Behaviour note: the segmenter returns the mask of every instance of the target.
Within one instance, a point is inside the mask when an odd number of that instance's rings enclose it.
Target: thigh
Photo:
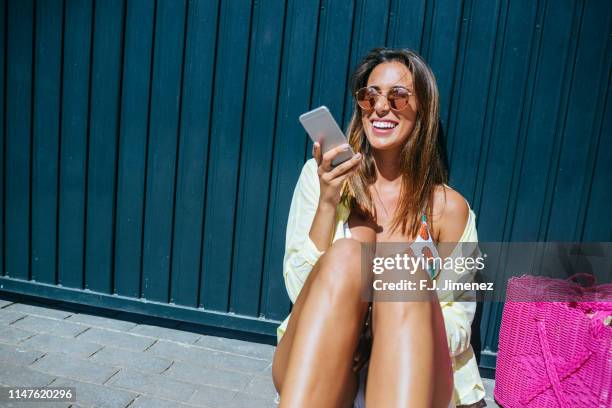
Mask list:
[[[307,278],[301,290],[291,311],[291,315],[285,332],[277,346],[274,356],[272,371],[274,383],[279,394],[282,387],[282,382],[287,366],[296,330],[300,317],[303,304],[309,295],[311,286],[317,275],[323,260],[329,250],[322,255],[314,266]],[[376,239],[376,233],[374,224],[365,217],[358,213],[351,213],[348,219],[351,232],[351,238],[360,242],[366,242],[373,243]]]
[[[290,356],[294,341],[296,329],[299,322],[303,305],[310,293],[310,289],[320,269],[322,257],[313,268],[300,292],[292,309],[290,318],[285,332],[274,353],[272,372],[273,380],[276,389],[279,394],[282,394],[282,387]],[[341,402],[340,408],[351,408],[359,387],[358,378],[358,374],[353,374],[344,382],[344,390],[342,394],[346,398]]]
[[[282,381],[285,375],[297,325],[301,314],[301,310],[305,301],[309,294],[312,283],[316,276],[320,267],[322,259],[325,255],[324,253],[319,259],[309,274],[292,308],[291,313],[286,330],[276,348],[273,360],[272,373],[274,384],[280,394],[282,387]]]
[[[433,407],[441,407],[446,408],[452,396],[453,390],[453,372],[451,359],[448,346],[443,314],[437,296],[434,294],[429,301],[431,304],[431,320],[426,322],[432,326],[430,326],[433,336],[433,350],[434,394],[434,398],[432,402]],[[389,302],[373,302],[372,309],[384,310],[385,306],[390,306]],[[371,324],[373,333],[377,323],[372,312]],[[379,317],[384,319],[384,314],[378,313]],[[420,351],[416,350],[413,352],[417,353]],[[419,324],[425,324],[423,321]],[[414,331],[415,335],[419,333]],[[423,302],[424,300],[418,301]]]

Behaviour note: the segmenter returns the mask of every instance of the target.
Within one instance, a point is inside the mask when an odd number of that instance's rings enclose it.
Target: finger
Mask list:
[[[313,156],[318,165],[322,164],[321,163],[321,148],[319,142],[315,142],[313,145]]]
[[[353,157],[337,166],[333,170],[329,172],[330,179],[340,176],[346,173],[358,165],[362,157],[361,153],[356,153]]]
[[[329,181],[330,179],[329,183],[336,186],[342,185],[346,179],[352,175],[359,167],[358,166],[354,166],[344,173],[332,179],[330,177]]]
[[[349,144],[345,143],[329,150],[322,156],[322,161],[321,165],[323,166],[323,170],[329,172],[332,168],[331,162],[337,155],[350,149]]]

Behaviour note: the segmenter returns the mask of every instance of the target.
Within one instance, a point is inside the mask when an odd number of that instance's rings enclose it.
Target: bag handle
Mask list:
[[[567,278],[566,277],[566,282],[579,283],[575,280],[580,277],[585,277],[588,282],[587,286],[584,286],[580,285],[581,287],[590,288],[594,286],[595,286],[596,280],[595,276],[593,274],[584,272],[580,272],[572,275]]]

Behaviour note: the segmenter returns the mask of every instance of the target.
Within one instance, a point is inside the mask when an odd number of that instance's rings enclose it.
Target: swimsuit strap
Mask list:
[[[422,243],[428,250],[422,254],[428,256],[438,256],[437,249],[433,240],[429,226],[427,222],[427,218],[425,212],[422,212],[421,223],[422,223],[417,239],[420,238]],[[437,276],[437,272],[432,265],[429,269],[428,272],[431,278],[433,279]],[[421,250],[424,251],[424,248]]]

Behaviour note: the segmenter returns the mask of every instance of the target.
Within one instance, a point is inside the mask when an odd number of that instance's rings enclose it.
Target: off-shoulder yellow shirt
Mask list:
[[[309,237],[310,228],[318,205],[319,185],[316,162],[313,157],[304,164],[293,194],[287,225],[285,253],[283,263],[283,274],[286,287],[290,300],[294,303],[310,272],[319,258],[325,252],[319,250]],[[470,343],[471,325],[476,309],[476,301],[460,301],[444,300],[444,294],[438,293],[443,314],[454,375],[454,405],[468,405],[479,401],[486,395],[479,372],[473,349]],[[337,208],[335,230],[332,242],[345,237],[343,225],[348,218],[350,210],[340,203]],[[474,243],[478,241],[475,223],[475,215],[470,207],[468,221],[459,242]],[[289,315],[277,329],[277,341],[279,342],[287,327]]]

